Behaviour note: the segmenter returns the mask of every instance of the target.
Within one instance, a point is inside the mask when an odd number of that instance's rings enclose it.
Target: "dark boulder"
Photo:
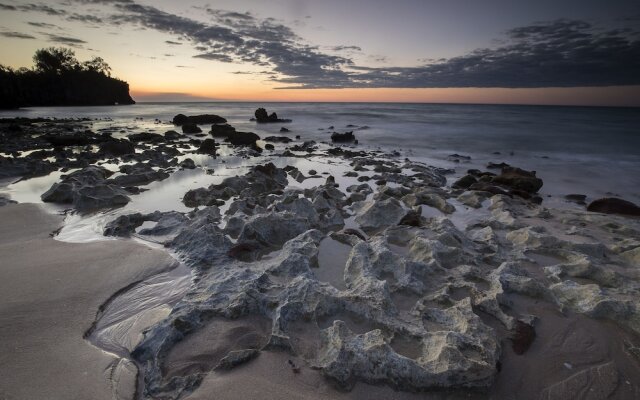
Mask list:
[[[292,139],[288,137],[282,136],[269,136],[264,138],[264,141],[268,142],[279,143],[288,143],[292,141]]]
[[[356,140],[354,135],[352,131],[348,131],[350,132],[340,133],[336,132],[332,133],[331,138],[332,142],[353,142]]]
[[[135,151],[135,147],[133,143],[128,140],[122,139],[114,139],[102,143],[98,146],[101,153],[112,156],[120,156],[129,154],[133,154]]]
[[[235,146],[255,146],[257,140],[260,140],[260,137],[256,134],[252,132],[236,132],[230,136],[225,140]]]
[[[132,142],[144,142],[159,143],[165,141],[165,136],[159,134],[148,132],[143,132],[141,133],[133,134],[126,137]]]
[[[208,114],[191,116],[187,116],[183,114],[177,114],[173,119],[174,125],[180,126],[187,123],[200,124],[223,124],[227,122],[225,118],[212,114]]]
[[[477,182],[477,180],[474,176],[470,175],[465,175],[453,183],[451,187],[461,189],[466,189],[470,187],[472,185]]]
[[[228,137],[236,132],[236,129],[232,126],[228,124],[215,124],[211,126],[211,129],[210,134],[214,137]]]
[[[536,193],[543,185],[543,181],[539,178],[536,177],[536,171],[527,171],[519,168],[507,166],[503,168],[501,174],[492,178],[491,182],[497,184],[503,185],[513,189],[519,190],[530,193]]]
[[[164,137],[167,140],[176,140],[182,137],[183,135],[173,130],[172,130],[165,132]]]
[[[181,168],[186,169],[195,169],[196,167],[195,163],[192,159],[188,158],[184,160],[179,164]]]
[[[197,151],[199,153],[211,155],[215,156],[216,154],[216,143],[214,139],[208,138],[203,141]]]
[[[617,214],[635,216],[640,216],[640,207],[633,203],[619,198],[601,198],[590,203],[587,207],[587,211],[611,214]]]
[[[188,134],[195,134],[200,133],[203,131],[194,123],[186,123],[182,125],[182,129],[183,133]]]
[[[282,119],[278,118],[277,114],[274,112],[269,115],[264,108],[259,108],[254,112],[255,120],[259,123],[274,123],[281,122],[279,123],[291,122],[291,119]]]
[[[286,133],[291,131],[289,129],[285,127],[281,127],[280,130],[281,133]]]

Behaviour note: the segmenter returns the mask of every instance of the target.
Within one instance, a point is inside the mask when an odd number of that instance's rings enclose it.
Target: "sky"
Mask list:
[[[80,61],[100,56],[112,66],[113,75],[128,82],[133,96],[137,101],[362,101],[640,106],[640,0],[441,0],[320,0],[232,0],[210,1],[182,0],[66,0],[32,1],[0,0],[0,64],[15,68],[31,67],[34,50],[52,46],[72,47]]]

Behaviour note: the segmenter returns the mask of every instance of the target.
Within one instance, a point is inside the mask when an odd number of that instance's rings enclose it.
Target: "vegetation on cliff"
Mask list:
[[[16,108],[30,106],[110,105],[119,104],[135,104],[129,93],[129,86],[127,82],[111,77],[111,68],[102,58],[96,57],[89,61],[81,62],[76,59],[75,54],[70,48],[50,48],[37,50],[33,58],[34,64],[33,68],[20,68],[16,70],[0,65],[0,108]]]

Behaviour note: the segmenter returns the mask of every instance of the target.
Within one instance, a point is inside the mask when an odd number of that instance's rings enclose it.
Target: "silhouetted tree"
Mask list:
[[[100,57],[95,57],[90,60],[83,63],[82,65],[84,70],[92,71],[104,74],[111,77],[111,67]]]
[[[75,56],[75,54],[73,50],[66,48],[61,48],[49,47],[51,48],[37,50],[33,58],[36,70],[47,73],[61,73],[79,68],[79,63]]]

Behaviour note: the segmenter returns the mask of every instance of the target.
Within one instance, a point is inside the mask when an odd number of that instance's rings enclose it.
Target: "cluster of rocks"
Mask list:
[[[259,108],[254,113],[255,117],[255,121],[259,123],[284,123],[293,122],[289,119],[284,119],[278,118],[277,113],[273,112],[269,115],[264,108]]]

